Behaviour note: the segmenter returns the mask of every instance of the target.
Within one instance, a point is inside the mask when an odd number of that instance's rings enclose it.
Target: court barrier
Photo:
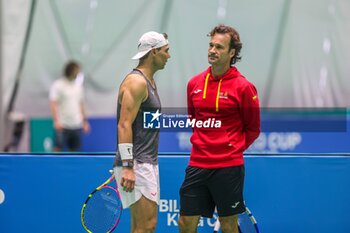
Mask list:
[[[245,197],[246,203],[256,218],[262,233],[302,233],[311,232],[326,233],[330,232],[345,233],[350,232],[350,225],[347,220],[350,210],[350,156],[344,155],[316,155],[261,155],[245,154],[246,170]],[[99,184],[108,178],[114,155],[108,152],[98,154],[0,154],[0,233],[20,233],[25,232],[38,233],[85,232],[80,222],[80,211],[86,196]],[[182,182],[188,161],[188,155],[177,155],[164,153],[159,158],[161,181],[161,202],[159,208],[159,218],[156,233],[178,233],[177,222],[179,214],[179,188]],[[119,225],[115,232],[129,232],[129,211],[125,210],[122,215]],[[205,218],[200,221],[199,228],[199,233],[212,232],[215,218],[209,219]]]
[[[314,117],[300,119],[294,116],[285,115],[276,117],[274,113],[269,113],[269,116],[265,116],[266,113],[262,115],[262,131],[259,137],[250,147],[247,152],[252,153],[341,153],[350,151],[350,113],[348,118],[344,112],[335,118],[331,114],[331,117],[318,119]],[[116,148],[116,121],[114,117],[98,117],[89,119],[92,131],[88,134],[84,134],[82,140],[82,152],[98,152],[102,151],[113,152]],[[51,118],[32,118],[30,121],[30,151],[35,153],[40,152],[51,152],[53,145],[53,131]],[[192,146],[190,142],[191,130],[172,130],[162,129],[160,135],[159,152],[166,152],[170,151],[179,153],[190,152]]]

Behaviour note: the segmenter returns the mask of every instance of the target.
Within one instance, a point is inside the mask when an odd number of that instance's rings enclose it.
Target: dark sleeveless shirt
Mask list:
[[[159,129],[143,129],[144,119],[144,112],[156,112],[158,109],[161,113],[161,104],[159,96],[157,92],[157,88],[152,86],[150,82],[141,71],[137,69],[133,69],[133,71],[129,74],[139,74],[146,80],[147,84],[148,98],[141,105],[136,117],[132,125],[132,131],[133,137],[132,141],[133,145],[133,155],[134,159],[139,163],[149,163],[154,165],[158,164],[158,155],[159,133]],[[114,166],[121,166],[121,158],[118,150],[115,159]],[[120,117],[120,112],[121,106],[118,98],[117,119],[117,125]],[[117,136],[117,144],[118,142],[118,134]]]

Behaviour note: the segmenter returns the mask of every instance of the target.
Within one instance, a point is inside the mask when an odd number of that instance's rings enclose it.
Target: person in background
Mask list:
[[[157,89],[156,83],[154,79],[154,74],[159,70],[163,70],[170,56],[167,35],[152,31],[142,34],[138,44],[138,53],[132,58],[139,60],[137,67],[130,72],[124,79],[119,88],[117,114],[117,140],[118,148],[113,166],[116,180],[120,194],[123,208],[130,208],[131,222],[131,233],[151,233],[155,231],[157,220],[158,208],[160,197],[158,158],[159,129],[143,129],[144,112],[152,113],[154,119],[158,118],[161,110],[161,104]]]
[[[84,99],[82,83],[78,82],[77,78],[81,71],[80,65],[75,61],[70,61],[64,66],[63,77],[62,78],[55,80],[50,89],[49,97],[55,133],[54,138],[54,152],[64,151],[66,147],[70,151],[79,151],[81,147],[81,131],[87,134],[90,130],[90,126],[86,114],[84,104]]]
[[[188,112],[191,119],[204,121],[208,119],[214,119],[221,122],[216,129],[194,127],[191,139],[192,147],[189,164],[186,170],[185,178],[180,189],[180,216],[178,221],[180,233],[196,233],[200,216],[212,218],[216,206],[223,233],[238,233],[237,222],[237,215],[245,211],[245,206],[243,196],[243,188],[245,171],[244,166],[243,153],[260,134],[260,114],[259,101],[256,88],[233,65],[241,59],[240,52],[242,45],[239,34],[236,30],[229,26],[223,25],[218,25],[209,33],[210,39],[208,53],[208,61],[210,65],[205,71],[195,76],[188,82],[187,93]]]

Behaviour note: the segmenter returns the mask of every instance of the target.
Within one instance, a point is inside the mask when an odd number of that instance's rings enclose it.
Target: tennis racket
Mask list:
[[[81,213],[81,221],[84,228],[87,232],[92,233],[109,233],[113,231],[117,226],[119,222],[122,211],[122,204],[120,198],[119,191],[108,184],[114,181],[114,174],[112,174],[111,177],[89,194],[82,208]]]
[[[246,211],[238,215],[238,227],[239,233],[260,233],[256,220],[248,208],[246,207]],[[219,219],[217,219],[214,226],[214,231],[212,232],[216,233],[218,232],[220,228],[220,224]]]

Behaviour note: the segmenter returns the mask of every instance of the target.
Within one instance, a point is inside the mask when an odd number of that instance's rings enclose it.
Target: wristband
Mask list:
[[[132,160],[133,158],[133,144],[131,143],[120,143],[119,145],[118,143],[118,148],[120,156],[121,156],[121,160]]]
[[[134,161],[130,160],[128,161],[123,161],[122,163],[122,167],[124,167],[133,168],[134,163],[132,162]]]

